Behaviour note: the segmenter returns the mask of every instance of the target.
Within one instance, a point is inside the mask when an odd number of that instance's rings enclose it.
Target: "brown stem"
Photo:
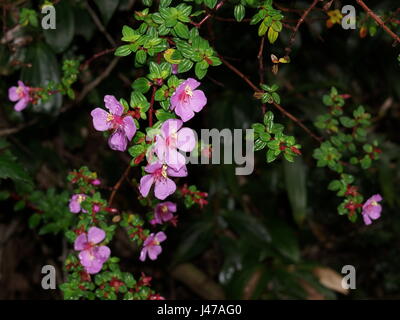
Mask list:
[[[387,27],[381,18],[377,15],[361,0],[356,0],[357,3],[365,10],[367,14],[381,26],[396,42],[400,43],[400,37]]]
[[[192,22],[192,23],[196,28],[200,28],[202,24],[204,24],[212,15],[212,13],[208,13],[199,23]],[[217,4],[214,10],[215,11],[219,10],[223,5],[225,1],[226,0],[223,0]]]
[[[117,49],[115,48],[109,48],[111,49],[107,49],[95,54],[90,58],[83,63],[80,67],[80,69],[81,71],[86,69],[92,62],[94,60],[109,53],[113,52]]]
[[[155,97],[155,93],[157,89],[153,84],[152,94],[150,102],[149,113],[149,126],[152,127],[153,125],[153,113],[154,113],[153,109]]]
[[[298,125],[308,134],[315,140],[320,143],[324,140],[321,138],[316,135],[309,129],[296,117],[284,109],[283,107],[276,103],[272,104],[282,113],[293,121]],[[228,62],[220,56],[219,56],[223,64],[225,65],[231,70],[244,80],[255,92],[264,92],[259,88],[246,76],[235,67]]]
[[[127,178],[131,169],[130,163],[120,178],[117,182],[112,189],[113,190],[109,198],[108,202],[108,206],[111,207],[116,194],[121,186],[123,181]]]
[[[285,50],[287,55],[289,55],[291,51],[291,47],[293,46],[295,38],[299,28],[301,25],[305,20],[308,15],[312,10],[318,3],[319,2],[323,0],[314,0],[307,10],[306,9],[298,21],[291,35],[288,46],[287,47]]]

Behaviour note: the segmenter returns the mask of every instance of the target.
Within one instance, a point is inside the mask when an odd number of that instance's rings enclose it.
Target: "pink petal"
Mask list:
[[[88,231],[88,240],[90,243],[97,244],[104,240],[106,235],[105,231],[99,228],[95,227],[91,227]]]
[[[183,123],[181,120],[177,119],[169,119],[164,122],[161,128],[161,132],[162,132],[164,138],[171,136],[171,134],[173,134],[177,133],[180,128],[182,127]]]
[[[194,117],[195,114],[190,105],[190,104],[182,102],[180,102],[176,105],[175,112],[184,122],[185,122],[189,120]]]
[[[14,87],[9,88],[8,94],[9,100],[13,101],[14,102],[20,99],[20,97],[17,92],[17,87],[13,86]]]
[[[106,246],[98,246],[100,247],[96,247],[94,253],[97,259],[101,261],[103,263],[108,260],[109,257],[111,253],[111,250]]]
[[[175,182],[168,178],[164,178],[159,180],[155,182],[155,186],[154,193],[157,199],[163,200],[176,191],[176,186]]]
[[[111,95],[106,95],[104,98],[104,102],[107,109],[114,115],[121,116],[124,110],[123,106],[119,103],[115,97]]]
[[[109,114],[104,110],[100,108],[95,108],[91,113],[92,118],[94,127],[97,131],[105,131],[110,129],[111,125],[109,121],[107,121],[107,118]]]
[[[201,111],[204,106],[206,105],[207,101],[207,99],[203,91],[199,90],[195,90],[190,100],[190,104],[192,109],[196,112],[197,112]]]
[[[111,149],[116,151],[120,151],[122,152],[126,150],[127,146],[127,138],[124,132],[123,131],[118,129],[114,133],[113,132],[109,138],[108,143]]]
[[[82,234],[81,234],[75,239],[74,246],[74,250],[79,251],[84,250],[87,244],[87,237],[85,233]]]
[[[162,164],[158,162],[152,162],[154,163],[150,163],[145,167],[145,171],[148,173],[154,173],[154,172],[162,167]]]
[[[179,152],[175,149],[171,148],[168,148],[165,156],[165,162],[172,168],[176,170],[180,170],[179,169],[186,164],[186,160],[184,156]]]
[[[136,132],[136,126],[134,121],[132,117],[130,116],[128,116],[123,118],[124,126],[124,130],[125,134],[128,139],[128,141],[131,141]]]
[[[149,248],[148,249],[148,255],[151,260],[156,260],[158,255],[162,252],[162,250],[161,246],[157,245],[153,246]]]
[[[147,197],[147,196],[154,181],[154,179],[152,175],[150,174],[142,177],[140,181],[139,190],[141,194],[143,197]]]
[[[158,241],[158,242],[162,242],[166,240],[167,238],[167,237],[164,232],[161,231],[157,233],[155,237]]]
[[[18,112],[19,112],[26,108],[29,102],[29,100],[22,98],[24,99],[19,100],[19,102],[14,106],[14,110]]]
[[[187,174],[187,170],[186,166],[182,166],[179,170],[175,170],[172,168],[167,168],[167,172],[168,176],[175,177],[186,177],[188,173]]]
[[[370,225],[372,222],[368,215],[366,214],[361,215],[363,216],[364,223],[367,225]]]
[[[145,261],[147,253],[147,249],[148,251],[147,247],[143,247],[140,254],[140,258],[138,258],[142,261]]]
[[[180,85],[183,85],[185,88],[187,85],[193,90],[194,90],[199,86],[200,86],[201,83],[196,80],[197,79],[192,78],[188,78],[185,82]]]
[[[190,152],[195,148],[196,142],[195,136],[193,130],[189,128],[183,128],[178,132],[177,143],[177,148],[185,152]]]

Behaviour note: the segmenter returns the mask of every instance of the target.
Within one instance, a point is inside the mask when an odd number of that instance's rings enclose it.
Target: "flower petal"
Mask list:
[[[195,148],[196,142],[195,136],[193,130],[189,128],[183,128],[178,132],[177,141],[177,148],[185,152],[190,152]]]
[[[127,116],[123,118],[124,127],[124,131],[126,136],[128,139],[128,141],[131,141],[136,132],[136,126],[134,121],[132,117],[131,116]]]
[[[171,136],[172,134],[176,134],[179,130],[182,127],[183,123],[181,120],[177,119],[167,119],[163,124],[161,128],[161,131],[164,138]]]
[[[179,152],[175,149],[171,148],[169,148],[166,150],[165,161],[169,167],[173,168],[173,169],[178,171],[180,169],[186,164],[186,158]]]
[[[109,138],[108,143],[110,148],[113,150],[122,152],[126,150],[127,146],[127,138],[125,134],[122,130],[119,129],[114,132],[113,132]]]
[[[175,111],[176,114],[185,122],[189,120],[194,117],[195,114],[191,107],[188,103],[179,102],[176,106]]]
[[[88,240],[90,243],[97,244],[104,240],[106,235],[105,231],[99,228],[95,227],[91,227],[88,231]]]
[[[79,251],[84,250],[87,244],[87,235],[85,233],[81,233],[75,240],[74,245],[74,250]]]
[[[110,129],[111,125],[111,124],[107,119],[109,115],[106,111],[100,108],[95,108],[91,113],[92,118],[94,127],[97,131],[105,131]]]
[[[176,191],[176,186],[175,182],[168,178],[164,178],[156,181],[155,184],[154,194],[159,200],[163,200]]]
[[[167,238],[166,234],[163,232],[161,231],[157,233],[155,237],[156,238],[158,242],[162,242],[166,240]]]
[[[104,98],[104,102],[107,109],[114,115],[121,116],[124,110],[123,106],[119,103],[115,97],[111,95],[106,95]]]
[[[169,167],[167,170],[167,172],[168,176],[175,177],[186,177],[188,173],[187,174],[187,170],[186,166],[187,165],[183,166],[178,170],[174,170],[174,169]]]
[[[148,255],[151,260],[156,260],[158,255],[162,252],[162,250],[161,246],[157,245],[153,246],[149,248],[148,249]]]
[[[145,261],[146,260],[146,256],[148,251],[148,248],[147,247],[143,247],[140,253],[140,257],[138,258],[142,261]]]
[[[97,259],[103,263],[108,260],[109,256],[110,256],[111,252],[110,248],[106,246],[98,246],[100,247],[96,247],[94,251],[94,254]]]
[[[141,194],[143,197],[147,197],[147,196],[154,181],[154,179],[152,175],[150,174],[142,177],[140,181],[139,190]]]
[[[24,98],[20,100],[19,101],[14,107],[14,110],[18,112],[19,112],[26,108],[29,103],[29,100],[28,100]]]
[[[17,87],[13,86],[14,87],[10,87],[8,93],[9,100],[13,101],[14,102],[20,99],[20,97],[17,92]]]
[[[207,103],[207,99],[203,91],[199,90],[195,90],[190,100],[190,104],[192,109],[196,112],[197,112],[201,111],[206,104]]]

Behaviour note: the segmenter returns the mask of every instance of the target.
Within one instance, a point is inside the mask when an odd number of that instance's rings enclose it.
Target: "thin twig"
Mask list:
[[[29,122],[28,122],[16,127],[10,128],[1,129],[0,132],[0,137],[6,136],[17,133],[24,129],[33,125],[38,122],[38,118],[34,119]]]
[[[131,168],[130,163],[127,168],[125,170],[120,178],[117,182],[112,189],[112,192],[109,198],[108,202],[108,206],[111,207],[116,194],[120,188],[122,184],[122,183],[128,176],[132,167]]]
[[[382,19],[377,15],[361,0],[356,0],[357,3],[365,10],[367,14],[381,26],[396,42],[400,43],[400,37],[387,27]]]
[[[288,46],[287,47],[285,50],[287,55],[289,55],[291,51],[291,47],[293,46],[297,32],[298,32],[299,28],[301,25],[305,20],[308,15],[312,10],[318,3],[319,2],[323,0],[314,0],[307,10],[306,9],[298,21],[291,35]]]
[[[95,54],[90,58],[85,61],[80,67],[80,69],[81,71],[86,69],[92,62],[94,60],[109,53],[113,52],[117,49],[115,48],[109,48],[111,49],[107,49]]]
[[[84,3],[85,7],[91,16],[98,29],[101,31],[111,45],[114,47],[116,46],[116,43],[109,33],[106,30],[106,29],[95,12],[86,1]]]
[[[280,105],[276,103],[272,104],[282,113],[293,121],[315,140],[321,143],[323,140],[315,134],[309,129],[296,117],[287,111]],[[244,80],[255,92],[264,92],[254,84],[251,80],[235,67],[228,62],[220,56],[222,63]]]
[[[91,82],[86,85],[73,103],[67,105],[60,110],[61,114],[62,113],[68,110],[75,105],[78,105],[86,96],[86,95],[99,85],[105,78],[107,78],[112,71],[116,66],[118,62],[120,59],[120,57],[115,57],[111,62],[105,70],[97,77]]]
[[[199,23],[191,22],[196,28],[200,28],[202,24],[204,24],[212,15],[212,13],[211,12],[207,14]],[[215,11],[219,10],[223,5],[225,2],[225,0],[223,0],[217,4],[214,10]]]

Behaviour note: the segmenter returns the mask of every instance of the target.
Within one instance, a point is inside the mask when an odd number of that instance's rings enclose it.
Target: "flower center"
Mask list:
[[[165,205],[164,204],[161,208],[161,210],[163,213],[167,213],[168,211],[168,207]]]
[[[107,116],[106,120],[107,122],[111,122],[113,129],[115,130],[123,126],[123,117],[114,115],[110,113]]]
[[[376,206],[379,204],[375,201],[372,201],[371,204],[372,206]]]
[[[77,203],[82,203],[85,199],[86,198],[82,195],[78,195],[77,201],[79,202]]]
[[[181,95],[181,100],[185,101],[183,102],[188,102],[191,97],[192,99],[193,93],[193,92],[192,88],[188,85],[187,84],[184,90]]]
[[[172,133],[166,138],[166,142],[167,146],[171,146],[174,147],[176,146],[177,138],[177,134],[178,133],[174,132]]]
[[[25,95],[23,87],[18,87],[16,90],[17,95],[21,98],[23,98]]]

